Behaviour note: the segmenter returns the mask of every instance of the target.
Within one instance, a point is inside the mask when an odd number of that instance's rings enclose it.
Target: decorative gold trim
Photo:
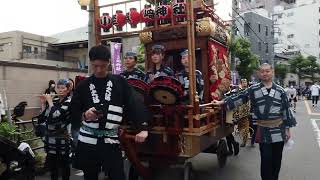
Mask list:
[[[146,31],[148,32],[141,32],[139,35],[140,41],[145,44],[152,42],[152,32],[150,31]]]
[[[202,36],[210,36],[208,35],[214,36],[216,30],[216,26],[218,26],[208,17],[204,18],[201,19],[197,21],[199,22],[196,22],[196,29],[197,35]]]
[[[230,33],[226,30],[225,33],[226,33],[226,37],[227,37],[226,39],[228,46],[231,42],[231,37]]]

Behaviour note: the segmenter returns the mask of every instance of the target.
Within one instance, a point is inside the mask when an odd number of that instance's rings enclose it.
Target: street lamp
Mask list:
[[[87,61],[88,71],[88,75],[91,75],[91,70],[89,57],[89,53],[90,49],[94,46],[96,41],[95,37],[94,20],[94,0],[78,0],[79,5],[80,5],[82,10],[84,10],[88,11],[89,15],[88,26],[88,52]],[[88,9],[86,8],[89,7]]]
[[[91,5],[90,4],[90,1],[92,0],[78,0],[78,2],[81,7],[81,9],[86,10],[87,10],[87,6]]]

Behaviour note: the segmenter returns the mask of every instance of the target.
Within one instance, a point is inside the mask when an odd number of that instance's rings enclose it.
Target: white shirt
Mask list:
[[[286,91],[290,99],[291,98],[295,98],[297,94],[297,90],[294,88],[288,88],[287,91]]]
[[[320,86],[318,85],[312,85],[310,89],[311,91],[311,95],[314,96],[319,96],[319,94]]]

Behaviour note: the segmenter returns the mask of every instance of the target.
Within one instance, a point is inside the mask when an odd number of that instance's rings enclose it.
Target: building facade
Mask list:
[[[52,37],[48,37],[20,31],[11,31],[9,32],[0,33],[0,61],[9,61],[13,62],[14,61],[22,63],[33,64],[47,65],[63,67],[78,68],[78,63],[79,59],[76,57],[71,57],[67,56],[57,47],[53,47],[52,44],[58,40]]]
[[[301,54],[305,56],[309,56],[311,55],[317,57],[318,61],[320,57],[320,30],[319,26],[320,22],[320,3],[316,1],[310,1],[309,3],[299,4],[297,3],[294,7],[290,8],[276,7],[274,16],[275,24],[275,53],[291,52],[295,52],[300,51]]]
[[[240,8],[240,12],[245,12],[249,11],[253,9],[264,9],[268,11],[268,12],[270,16],[273,12],[275,6],[280,6],[278,5],[285,7],[289,7],[295,4],[296,2],[296,0],[239,0]]]
[[[237,17],[236,24],[238,31],[239,36],[241,36],[249,39],[251,43],[251,48],[252,52],[258,56],[260,61],[260,63],[268,63],[273,64],[273,42],[272,27],[273,23],[272,19],[262,14],[258,14],[255,12],[246,12],[241,15],[241,17]]]

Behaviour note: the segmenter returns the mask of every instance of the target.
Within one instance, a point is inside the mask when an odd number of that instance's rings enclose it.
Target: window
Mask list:
[[[288,49],[294,49],[294,45],[288,45]]]
[[[268,32],[268,26],[265,26],[265,34],[267,37],[269,33]]]
[[[4,45],[2,43],[0,46],[0,52],[3,52],[5,50],[3,49]]]
[[[31,46],[23,46],[23,52],[26,53],[31,53],[32,51],[31,50]]]
[[[258,50],[261,51],[262,50],[262,46],[261,42],[258,42]]]
[[[265,43],[266,45],[265,53],[269,53],[269,50],[268,43]]]
[[[250,23],[245,23],[244,32],[246,36],[249,36],[250,35],[249,31],[250,33]]]
[[[294,34],[291,34],[287,35],[287,38],[293,38],[294,36]]]
[[[258,32],[261,32],[261,24],[259,22],[258,27]]]
[[[319,25],[320,23],[320,18],[319,20]]]
[[[34,54],[38,54],[38,48],[36,47],[34,47]]]
[[[279,15],[278,13],[278,18],[281,19],[282,17],[282,13],[280,13]]]
[[[287,12],[287,17],[293,16],[295,14],[293,12],[289,12],[288,14]]]

